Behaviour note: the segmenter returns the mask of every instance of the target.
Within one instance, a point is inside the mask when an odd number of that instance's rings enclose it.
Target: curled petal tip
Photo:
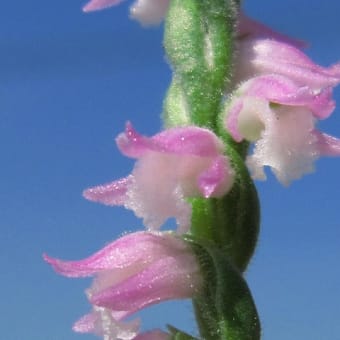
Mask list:
[[[340,139],[321,132],[317,130],[313,132],[317,139],[318,147],[319,150],[322,155],[327,156],[340,156]]]
[[[90,7],[88,6],[84,6],[82,9],[83,12],[86,13],[90,12],[92,10],[88,8]]]
[[[54,259],[49,256],[45,253],[44,252],[42,256],[44,261],[50,264],[52,264],[54,261]]]
[[[53,258],[44,253],[43,256],[44,261],[51,265],[52,267],[56,272],[60,274],[64,274],[63,264],[63,261],[59,260],[60,259]],[[67,277],[68,275],[65,272],[65,274]]]

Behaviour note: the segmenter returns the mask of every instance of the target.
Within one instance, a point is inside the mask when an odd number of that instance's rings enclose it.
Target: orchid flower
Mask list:
[[[95,276],[92,286],[87,292],[88,299],[93,306],[93,312],[86,315],[76,322],[73,329],[78,332],[92,332],[99,335],[103,335],[106,340],[120,339],[124,340],[143,339],[142,334],[138,336],[139,320],[125,321],[126,318],[145,307],[170,299],[176,299],[191,298],[201,287],[201,277],[198,263],[189,245],[180,238],[170,233],[138,232],[126,235],[106,246],[88,258],[78,261],[64,261],[44,255],[44,259],[60,274],[69,277],[76,277]],[[152,333],[155,339],[166,339],[166,333],[156,331]]]
[[[287,185],[293,180],[300,178],[303,174],[312,172],[314,168],[314,161],[322,155],[339,155],[339,141],[335,138],[322,133],[315,129],[316,120],[327,118],[334,110],[335,104],[331,97],[333,87],[340,83],[340,63],[336,64],[330,67],[323,67],[316,64],[300,50],[301,44],[267,29],[263,25],[253,22],[251,18],[244,17],[239,24],[239,30],[241,34],[238,40],[239,54],[235,67],[234,82],[236,87],[235,94],[228,104],[226,123],[226,127],[237,142],[245,139],[255,143],[254,153],[247,158],[247,164],[255,179],[266,179],[263,169],[265,165],[270,166],[281,183]],[[254,33],[248,33],[249,27],[254,27]]]
[[[169,0],[136,0],[130,8],[130,13],[131,17],[137,20],[144,25],[155,25],[160,23],[163,19],[166,14],[169,4]],[[125,0],[91,0],[83,7],[83,11],[88,12],[102,9],[117,5]]]
[[[328,117],[336,106],[331,98],[331,90],[327,88],[316,94],[313,89],[306,86],[302,87],[295,82],[285,77],[278,75],[268,75],[253,78],[241,85],[234,94],[226,110],[225,122],[227,129],[235,140],[239,142],[244,139],[256,143],[252,155],[248,156],[247,164],[252,174],[255,179],[266,179],[263,169],[264,166],[269,166],[282,184],[287,185],[293,180],[300,178],[303,174],[312,172],[314,168],[314,161],[322,155],[340,156],[340,140],[322,133],[315,129],[316,120]]]
[[[316,64],[310,59],[300,50],[296,47],[284,41],[275,40],[270,36],[267,38],[251,38],[239,39],[239,54],[235,68],[235,82],[238,83],[249,79],[255,76],[270,74],[276,74],[285,76],[290,79],[295,81],[299,86],[307,86],[315,91],[316,94],[326,87],[333,87],[340,83],[340,62],[329,67],[323,67]]]
[[[150,138],[139,135],[128,122],[125,133],[119,135],[116,140],[118,146],[122,153],[138,160],[131,175],[125,178],[103,185],[88,189],[83,194],[88,199],[110,205],[123,205],[127,208],[133,210],[138,217],[142,217],[146,226],[151,229],[157,229],[170,217],[176,217],[179,232],[186,232],[190,226],[191,206],[185,199],[192,197],[221,197],[229,191],[233,183],[234,174],[227,157],[223,155],[224,146],[221,140],[212,132],[206,129],[192,126],[168,129]]]

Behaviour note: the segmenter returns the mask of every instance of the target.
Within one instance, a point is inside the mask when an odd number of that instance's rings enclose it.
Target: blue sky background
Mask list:
[[[129,1],[116,8],[92,14],[82,14],[81,7],[85,2],[68,0],[52,1],[17,1],[7,1],[2,4],[0,14],[0,153],[1,157],[0,196],[0,257],[1,281],[0,338],[6,340],[92,340],[95,336],[74,334],[71,330],[72,322],[90,309],[83,292],[91,280],[72,280],[56,275],[40,256],[43,252],[66,259],[80,259],[92,253],[127,230],[132,231],[142,228],[142,223],[130,212],[120,208],[110,208],[88,202],[80,196],[84,188],[127,175],[134,162],[120,155],[114,144],[114,137],[124,129],[125,120],[131,120],[139,131],[148,135],[156,133],[162,125],[159,118],[162,108],[162,100],[171,76],[162,47],[162,27],[146,30],[127,18]],[[246,275],[254,295],[262,321],[264,340],[340,340],[340,270],[339,266],[340,248],[339,185],[340,159],[322,159],[317,164],[317,172],[283,189],[270,175],[268,181],[258,184],[262,205],[262,227],[258,250]],[[279,30],[309,42],[308,55],[325,66],[340,59],[340,2],[327,0],[249,1],[244,4],[249,14]],[[144,329],[164,326],[167,321],[195,333],[195,326],[189,304],[168,303],[142,313]],[[340,109],[332,117],[319,125],[328,132],[340,137]],[[340,102],[340,91],[336,90],[335,97]]]

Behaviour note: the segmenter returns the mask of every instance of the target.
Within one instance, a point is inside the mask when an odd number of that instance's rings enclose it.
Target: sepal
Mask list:
[[[200,240],[188,235],[184,239],[190,243],[197,257],[200,266],[204,284],[200,291],[194,298],[194,305],[199,328],[203,339],[208,340],[256,340],[260,339],[260,323],[257,311],[249,288],[240,271],[234,266],[225,252],[205,240]]]

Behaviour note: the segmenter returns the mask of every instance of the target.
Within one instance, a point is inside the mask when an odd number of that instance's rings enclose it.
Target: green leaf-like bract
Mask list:
[[[198,240],[191,236],[185,236],[186,241],[190,243],[198,259],[203,277],[203,287],[200,292],[194,299],[194,305],[201,334],[204,340],[256,340],[260,339],[260,324],[256,308],[248,286],[241,273],[229,260],[226,255],[212,244],[204,240]]]

